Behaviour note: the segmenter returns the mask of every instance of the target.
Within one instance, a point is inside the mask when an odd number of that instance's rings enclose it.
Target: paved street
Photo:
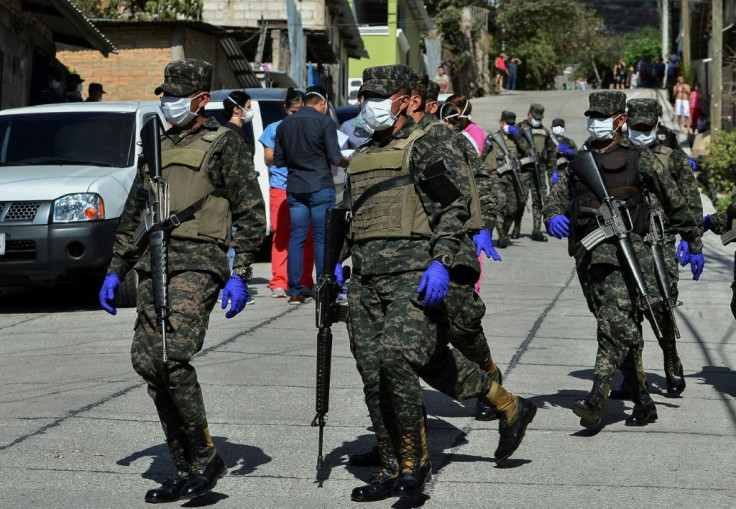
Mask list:
[[[609,401],[600,433],[583,431],[569,406],[590,389],[595,352],[595,321],[587,309],[565,241],[531,242],[531,218],[526,213],[521,238],[502,251],[503,263],[486,262],[481,294],[488,309],[484,324],[496,362],[502,367],[506,388],[535,402],[540,409],[517,453],[500,468],[492,460],[497,440],[497,424],[474,421],[475,401],[456,403],[430,389],[425,389],[433,478],[422,501],[390,499],[369,507],[479,507],[732,507],[736,491],[736,344],[730,341],[736,324],[729,310],[734,245],[724,247],[712,232],[706,235],[706,268],[699,282],[692,281],[689,268],[681,270],[680,298],[684,303],[676,312],[682,337],[678,344],[688,383],[682,399],[665,398],[662,353],[646,325],[645,361],[660,420],[642,429],[623,425],[632,402]],[[98,309],[95,290],[62,288],[52,291],[0,291],[0,473],[0,508],[144,508],[143,494],[170,473],[171,466],[153,404],[128,359],[135,309],[121,309],[115,318]],[[212,435],[230,471],[211,494],[182,506],[229,508],[340,508],[357,506],[349,500],[350,490],[368,479],[373,470],[347,466],[347,456],[373,445],[360,379],[348,347],[344,324],[334,327],[331,404],[325,439],[327,479],[316,481],[317,429],[313,428],[316,336],[313,305],[289,306],[284,299],[272,299],[267,288],[270,266],[262,262],[255,268],[255,303],[229,321],[219,308],[213,313],[205,346],[194,362],[203,387]],[[546,105],[545,127],[557,116],[567,119],[567,133],[580,144],[586,139],[584,116],[588,92],[517,92],[473,101],[472,119],[484,127],[497,129],[501,109],[512,109],[521,121],[532,101]],[[632,91],[641,98],[651,91]]]

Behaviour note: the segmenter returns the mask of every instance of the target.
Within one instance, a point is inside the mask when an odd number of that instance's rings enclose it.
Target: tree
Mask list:
[[[162,20],[184,19],[189,20],[200,20],[203,6],[202,0],[160,0],[156,1],[150,0],[73,0],[73,4],[86,16],[92,18],[117,19]]]

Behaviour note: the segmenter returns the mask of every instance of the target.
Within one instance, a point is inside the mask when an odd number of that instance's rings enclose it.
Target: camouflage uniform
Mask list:
[[[479,269],[474,247],[465,225],[469,218],[470,189],[464,160],[457,150],[447,150],[444,142],[418,129],[411,117],[401,116],[402,125],[385,140],[376,133],[354,156],[348,169],[353,205],[362,196],[357,190],[358,175],[355,168],[359,160],[372,162],[370,150],[383,148],[390,151],[413,139],[408,155],[408,169],[414,184],[403,185],[414,193],[410,201],[419,208],[415,214],[426,214],[431,233],[427,235],[392,235],[384,228],[375,233],[375,218],[386,217],[379,209],[385,201],[380,194],[354,213],[348,237],[353,266],[348,295],[350,345],[363,381],[365,399],[377,436],[383,467],[367,487],[356,488],[353,500],[369,500],[356,493],[380,481],[381,491],[387,487],[383,482],[397,478],[388,451],[391,443],[401,465],[397,485],[406,485],[402,479],[421,479],[421,489],[431,468],[427,451],[422,399],[419,377],[423,377],[434,387],[459,399],[487,396],[505,416],[501,423],[531,422],[529,407],[525,406],[523,419],[516,419],[521,402],[492,381],[486,372],[446,345],[451,329],[464,322],[461,309],[468,299],[468,287],[478,279]],[[364,71],[360,95],[368,92],[386,98],[404,89],[411,90],[411,71],[407,66],[373,66]],[[438,259],[450,271],[452,281],[447,297],[437,306],[427,307],[416,290],[427,268]],[[441,198],[427,180],[426,169],[442,166],[446,186],[452,186],[459,192],[449,200]],[[379,167],[367,174],[372,184],[389,179]],[[479,319],[475,315],[468,321],[472,327],[480,327]],[[491,394],[504,394],[500,400]],[[374,232],[362,239],[365,232]]]
[[[555,151],[556,159],[556,165],[555,169],[558,173],[558,175],[569,170],[569,163],[574,157],[570,157],[559,153]],[[551,136],[556,148],[560,144],[565,144],[576,153],[578,152],[578,148],[575,142],[570,138],[564,135],[558,135],[552,132]],[[555,118],[552,122],[551,127],[553,131],[555,127],[565,128],[565,120],[560,118]]]
[[[728,232],[732,229],[732,217],[729,217],[729,212],[727,210],[716,213],[710,215],[712,223],[711,230],[714,234],[722,235]],[[733,278],[731,286],[732,290],[732,298],[730,308],[733,316],[736,320],[736,251],[734,254],[734,263]],[[736,204],[736,185],[732,189],[732,203],[728,208],[733,208],[735,202]]]
[[[144,218],[146,202],[138,197],[137,192],[146,183],[148,172],[142,157],[138,165],[137,175],[126,201],[116,235],[113,256],[108,271],[123,279],[128,271],[136,270],[139,276],[137,311],[131,354],[134,369],[145,379],[169,444],[204,432],[210,445],[208,426],[202,395],[196,372],[190,361],[202,347],[211,312],[216,302],[219,288],[231,277],[226,254],[230,241],[203,236],[199,241],[177,237],[175,229],[171,230],[168,246],[168,284],[170,313],[167,330],[168,362],[163,365],[161,338],[156,321],[148,245],[145,239],[137,246],[133,240],[133,233]],[[189,131],[174,126],[162,135],[162,148],[181,149],[206,137],[211,141],[211,146],[199,171],[205,171],[213,187],[223,190],[237,233],[231,243],[235,251],[235,271],[250,268],[265,232],[265,211],[252,160],[243,139],[230,129],[221,129],[216,119],[209,119]],[[198,90],[209,90],[213,66],[200,60],[188,59],[173,62],[166,67],[165,82],[156,91],[183,98]],[[170,196],[180,196],[188,191],[171,185]],[[207,218],[195,216],[199,221],[202,226]],[[162,150],[162,159],[166,162],[166,150]]]
[[[587,252],[574,235],[575,227],[570,227],[573,232],[569,239],[569,253],[575,257],[578,276],[589,308],[597,320],[597,332],[598,348],[593,389],[586,400],[601,413],[604,406],[611,380],[616,370],[620,369],[628,380],[636,381],[636,401],[653,409],[653,403],[648,393],[641,355],[643,346],[641,323],[642,314],[636,289],[623,265],[613,239],[606,240]],[[665,207],[671,227],[681,232],[698,253],[701,247],[699,227],[672,177],[648,149],[641,149],[636,157],[636,170],[639,182],[639,192],[646,190],[658,197]],[[573,217],[571,208],[574,188],[581,185],[575,175],[563,175],[557,185],[553,187],[544,209],[546,221],[557,215],[567,215],[575,225],[594,220],[583,216]],[[586,114],[593,113],[613,116],[624,111],[626,97],[623,92],[607,91],[590,94],[590,107]],[[657,292],[651,251],[644,245],[641,234],[632,232],[630,237],[649,291]],[[621,138],[604,152],[610,155],[620,150],[623,155],[636,149],[628,138]],[[597,423],[581,419],[582,426],[593,427],[599,423],[599,418]],[[597,154],[603,153],[591,144],[592,151]]]
[[[679,147],[673,150],[660,141],[658,134],[654,142],[648,147],[661,164],[671,176],[688,205],[692,216],[696,221],[704,215],[698,187],[686,155]],[[662,337],[659,342],[665,358],[665,372],[667,379],[668,395],[676,395],[684,391],[685,384],[682,373],[682,366],[676,350],[676,326],[664,306],[660,305],[654,308],[655,317],[662,330]],[[628,102],[628,122],[630,126],[644,125],[654,127],[662,108],[656,99],[633,99]],[[665,214],[665,235],[662,248],[670,279],[670,290],[676,302],[679,293],[678,286],[679,272],[676,259],[675,234],[681,233],[673,228]],[[652,196],[653,209],[664,212],[663,208],[655,196]],[[680,388],[676,389],[677,384]]]
[[[509,245],[508,233],[519,208],[526,205],[520,201],[511,171],[507,171],[502,174],[497,170],[507,164],[502,151],[493,140],[491,136],[488,136],[481,156],[484,168],[489,172],[489,180],[494,181],[494,186],[499,190],[494,208],[496,215],[495,225],[498,231],[498,246],[503,249]],[[498,131],[504,139],[507,148],[511,156],[517,160],[517,166],[520,172],[519,157],[520,145],[524,143],[520,134],[513,138],[502,130]],[[516,117],[515,113],[508,111],[503,111],[500,120],[510,126],[514,125]]]
[[[525,119],[517,125],[519,132],[518,136],[524,139],[523,143],[519,143],[522,167],[522,181],[527,192],[531,192],[533,221],[532,240],[546,240],[541,231],[542,201],[542,193],[547,193],[547,188],[551,183],[552,174],[556,167],[557,156],[555,152],[555,145],[547,128],[543,126],[533,127],[529,119]],[[534,164],[529,162],[532,151],[522,133],[526,129],[531,129],[536,147],[541,163],[541,190],[536,180]],[[518,238],[526,201],[526,195],[517,209],[512,238]],[[531,103],[529,113],[533,119],[541,121],[544,113],[544,107],[537,103]]]

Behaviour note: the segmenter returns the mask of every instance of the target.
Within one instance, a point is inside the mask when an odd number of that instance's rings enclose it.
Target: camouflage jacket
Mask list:
[[[449,258],[453,280],[465,282],[469,279],[478,280],[479,267],[472,240],[465,229],[465,224],[469,217],[470,190],[462,167],[465,163],[458,151],[446,151],[446,142],[428,133],[414,141],[409,164],[414,178],[414,188],[428,218],[432,234],[430,238],[419,237],[406,239],[379,239],[356,242],[349,246],[354,269],[361,275],[379,275],[426,270],[433,260],[445,255]],[[423,171],[433,163],[444,163],[448,177],[460,192],[460,197],[444,207],[434,198],[422,178]],[[410,117],[406,117],[406,123],[387,140],[378,140],[375,134],[364,146],[385,146],[397,139],[406,139],[418,126]]]
[[[516,125],[519,132],[517,138],[522,138],[523,142],[518,142],[517,144],[520,150],[520,159],[529,156],[531,152],[531,148],[526,141],[523,134],[523,130],[528,128],[532,130],[542,164],[542,170],[546,172],[548,179],[551,179],[552,174],[556,167],[557,155],[555,151],[555,144],[548,129],[542,126],[534,128],[527,118]],[[544,136],[543,147],[540,147],[539,136]]]
[[[499,207],[498,193],[500,192],[497,179],[494,179],[492,174],[483,164],[472,141],[455,129],[440,121],[437,121],[435,117],[430,115],[424,115],[417,125],[438,140],[444,140],[447,150],[456,152],[471,169],[475,180],[480,201],[483,228],[492,231],[495,227],[496,217]]]
[[[670,226],[681,234],[689,243],[693,252],[699,253],[702,248],[702,224],[700,219],[696,220],[692,214],[689,205],[679,190],[672,176],[648,148],[639,149],[637,168],[641,188],[647,190],[656,196],[670,222]],[[559,185],[553,186],[543,209],[545,222],[557,215],[565,215],[569,217],[573,182],[573,176],[566,172],[560,176]],[[575,257],[578,264],[603,264],[620,265],[617,255],[617,249],[614,239],[608,239],[597,246],[590,252],[586,252],[580,242],[570,246],[570,253]],[[611,149],[637,150],[628,138],[622,137]],[[632,233],[632,241],[641,241],[641,237]]]
[[[217,139],[210,149],[209,167],[205,169],[214,186],[225,190],[224,196],[229,202],[234,226],[237,230],[232,246],[235,251],[234,268],[246,268],[251,265],[265,235],[265,207],[255,172],[252,157],[248,157],[248,149],[242,138],[230,130]],[[116,274],[122,279],[131,268],[150,273],[150,263],[146,238],[137,245],[133,242],[133,234],[145,215],[147,203],[137,196],[137,190],[144,185],[148,170],[143,157],[138,160],[137,174],[126,201],[115,238],[113,257],[107,272]],[[218,274],[223,281],[227,281],[230,272],[225,250],[214,243],[175,239],[169,239],[168,248],[168,272],[191,270],[209,271]],[[217,130],[221,125],[214,119],[208,119],[199,127],[189,131],[174,127],[162,135],[169,137],[175,145],[186,146],[196,139]]]

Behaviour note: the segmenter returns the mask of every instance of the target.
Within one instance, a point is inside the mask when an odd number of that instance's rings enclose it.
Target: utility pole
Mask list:
[[[689,68],[691,60],[690,31],[690,19],[689,0],[681,0],[681,15],[682,25],[683,63],[684,66]]]
[[[714,133],[721,130],[722,78],[722,59],[723,37],[723,5],[722,0],[712,0],[712,44],[711,79],[711,100],[710,113],[711,131]]]
[[[668,58],[669,54],[669,18],[670,20],[669,11],[669,0],[661,0],[661,26],[662,48],[662,59],[666,62]]]

